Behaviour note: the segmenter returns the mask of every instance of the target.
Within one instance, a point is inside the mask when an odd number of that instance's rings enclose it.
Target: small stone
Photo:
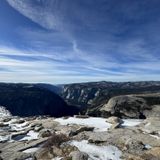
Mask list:
[[[52,135],[51,131],[47,130],[41,130],[39,134],[39,137],[45,138],[46,137],[50,137]]]
[[[89,116],[87,115],[76,115],[73,117],[78,118],[89,118]]]
[[[8,125],[9,124],[0,123],[0,127],[7,127]]]
[[[114,116],[110,117],[105,121],[112,124],[115,124],[120,123],[120,124],[124,122],[119,118]]]
[[[88,154],[87,154],[83,152],[77,151],[73,151],[75,152],[71,152],[70,155],[72,158],[72,160],[88,160],[89,157]]]

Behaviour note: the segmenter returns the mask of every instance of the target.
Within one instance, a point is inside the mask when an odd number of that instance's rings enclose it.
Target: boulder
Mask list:
[[[144,110],[150,109],[146,102],[143,98],[132,96],[126,95],[122,95],[124,96],[117,96],[110,99],[107,104],[104,105],[101,109],[102,112],[107,112],[112,115],[115,116],[122,118],[145,118],[145,116],[143,114]]]
[[[7,127],[8,125],[9,124],[0,123],[0,127]]]
[[[82,126],[78,125],[74,125],[66,126],[61,125],[59,126],[58,126],[54,129],[58,132],[64,134],[68,136],[74,136],[82,132],[87,131],[93,131],[94,129],[94,127]]]
[[[3,122],[7,122],[11,121],[12,118],[6,117],[3,119]]]
[[[17,120],[12,123],[13,124],[21,124],[25,122],[25,120],[23,119],[15,119]]]
[[[124,122],[119,118],[114,116],[110,116],[112,117],[107,118],[106,122],[113,124],[115,124],[120,123],[120,124]]]
[[[140,125],[140,129],[144,132],[155,135],[159,136],[158,135],[160,136],[160,122],[159,124],[160,120],[160,117],[153,117],[155,118],[151,117],[153,118],[148,118]]]
[[[50,137],[52,134],[50,130],[49,130],[43,129],[45,130],[41,130],[39,134],[39,137],[45,138],[46,137]]]
[[[112,124],[112,125],[109,129],[109,130],[116,129],[121,127],[121,124],[119,123],[114,123],[116,124]]]

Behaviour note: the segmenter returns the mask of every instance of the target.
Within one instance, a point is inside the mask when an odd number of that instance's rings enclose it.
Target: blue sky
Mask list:
[[[110,81],[129,81],[152,80],[160,80],[160,0],[1,0],[0,5],[0,81],[7,82],[43,82],[60,84],[61,83],[66,83],[90,81],[99,81],[103,80]]]

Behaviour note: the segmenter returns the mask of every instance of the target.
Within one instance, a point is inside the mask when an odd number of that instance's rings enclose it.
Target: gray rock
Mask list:
[[[149,108],[149,107],[146,103],[146,101],[142,98],[137,97],[133,96],[123,95],[125,96],[117,96],[110,99],[107,104],[104,105],[101,109],[101,111],[107,112],[111,114],[112,115],[125,118],[140,118],[140,117],[144,110],[150,109]]]
[[[87,115],[76,115],[73,117],[78,118],[89,118],[89,116]]]
[[[18,119],[11,124],[21,124],[25,122],[25,120],[23,119]]]
[[[34,127],[34,131],[38,132],[44,128],[42,125],[38,125]]]
[[[36,160],[36,157],[34,155],[30,154],[28,154],[20,152],[17,152],[12,155],[12,160],[26,160],[27,159]]]
[[[52,134],[50,130],[49,130],[43,129],[45,130],[41,130],[39,134],[39,137],[45,138],[46,137],[50,137]]]
[[[93,131],[94,129],[94,127],[83,126],[79,125],[73,125],[65,126],[59,125],[61,126],[58,126],[54,129],[57,131],[68,136],[74,136],[82,132],[87,131]]]
[[[116,124],[112,124],[112,125],[109,129],[109,130],[116,129],[121,127],[121,123],[114,123]]]
[[[7,127],[8,125],[9,124],[0,123],[0,127]]]
[[[83,152],[77,151],[73,151],[75,152],[71,152],[70,155],[72,158],[72,160],[88,160],[89,157],[88,154],[87,154]]]
[[[144,112],[145,116],[149,118],[150,117],[160,117],[160,105],[152,105],[151,108],[153,109],[149,110],[145,110]]]
[[[3,119],[3,122],[8,122],[13,118],[7,117]]]
[[[115,124],[120,123],[120,124],[124,122],[119,118],[114,116],[112,116],[108,118],[107,117],[106,122],[113,124]]]

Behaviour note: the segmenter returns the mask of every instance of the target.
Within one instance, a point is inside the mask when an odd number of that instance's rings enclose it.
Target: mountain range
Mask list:
[[[100,82],[76,83],[74,84],[56,85],[41,83],[34,84],[12,83],[0,83],[0,106],[4,106],[8,110],[14,115],[24,116],[43,115],[48,115],[57,117],[71,115],[80,113],[83,114],[88,114],[94,116],[106,116],[112,114],[106,111],[105,107],[110,100],[115,101],[116,99],[116,103],[112,103],[112,107],[120,109],[119,106],[132,106],[133,110],[130,111],[138,113],[133,117],[123,113],[123,117],[130,117],[132,118],[143,115],[143,108],[151,110],[153,106],[160,104],[160,97],[158,93],[160,93],[160,82],[158,81],[129,82],[110,82],[102,81]],[[114,114],[121,114],[117,110]],[[118,98],[113,98],[118,96],[122,96]],[[127,99],[126,96],[131,96]],[[129,112],[128,110],[124,112]],[[130,98],[135,97],[137,98]]]

